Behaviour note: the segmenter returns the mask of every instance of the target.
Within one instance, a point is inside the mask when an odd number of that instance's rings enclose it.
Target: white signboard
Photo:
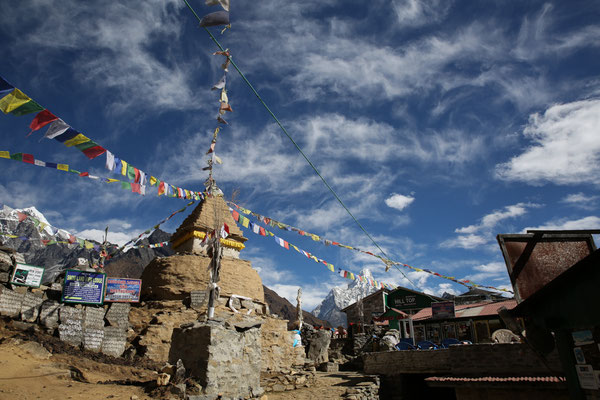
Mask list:
[[[39,287],[41,284],[44,272],[44,268],[42,267],[18,263],[17,263],[11,279],[12,284],[34,287]]]

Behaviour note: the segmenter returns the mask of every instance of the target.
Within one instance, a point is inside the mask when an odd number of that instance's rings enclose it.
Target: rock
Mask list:
[[[180,397],[181,398],[185,398],[186,388],[186,387],[185,383],[181,383],[179,384],[173,385],[170,390],[172,394],[174,394]]]
[[[186,370],[183,363],[181,359],[178,359],[177,363],[176,364],[175,378],[178,382],[183,380],[184,379],[185,379]]]
[[[272,386],[272,390],[275,392],[282,392],[286,390],[286,387],[284,385],[280,384],[276,384]]]
[[[168,374],[164,373],[160,373],[157,378],[157,385],[160,386],[164,386],[168,385],[171,376]]]
[[[320,364],[329,361],[328,356],[328,352],[329,346],[331,339],[329,331],[317,330],[311,336],[309,340],[308,348],[307,357],[316,364]]]
[[[335,363],[331,362],[327,362],[319,365],[319,371],[326,372],[338,372],[339,370],[339,365]]]
[[[18,346],[23,349],[29,353],[35,358],[40,359],[48,359],[51,357],[51,353],[47,350],[39,343],[35,342],[28,341]]]

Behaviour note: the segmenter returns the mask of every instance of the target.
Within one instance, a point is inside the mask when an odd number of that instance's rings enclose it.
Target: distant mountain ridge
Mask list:
[[[347,326],[347,321],[346,314],[340,311],[349,305],[377,291],[378,289],[365,281],[353,280],[346,288],[338,287],[333,288],[319,305],[311,312],[314,316],[327,321],[334,327],[341,326]],[[373,280],[370,270],[366,268],[360,271],[360,275]]]
[[[34,207],[15,209],[4,205],[0,212],[0,232],[28,238],[29,240],[0,236],[0,243],[15,250],[23,255],[26,263],[46,267],[45,283],[53,281],[63,270],[78,264],[78,258],[90,259],[94,251],[77,245],[57,244],[45,246],[40,240],[66,240],[66,237],[55,237],[51,228],[46,227],[40,231],[29,217],[19,222],[18,212],[24,213],[46,224],[50,225],[45,216]],[[131,249],[126,252],[119,253],[105,263],[105,271],[108,276],[127,278],[140,278],[144,269],[149,262],[156,257],[166,257],[175,253],[170,246],[153,248],[144,247]],[[289,320],[291,325],[296,319],[296,308],[286,299],[264,285],[265,299],[272,313]],[[157,229],[136,245],[145,245],[169,241],[172,234]],[[304,321],[314,326],[326,326],[327,322],[317,318],[303,310]],[[88,240],[97,245],[96,241]],[[47,279],[46,275],[52,279]]]

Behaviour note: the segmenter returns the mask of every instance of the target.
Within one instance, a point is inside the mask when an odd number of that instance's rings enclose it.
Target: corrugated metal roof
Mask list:
[[[432,382],[539,382],[560,383],[565,382],[565,377],[547,376],[534,376],[502,377],[495,376],[477,377],[459,377],[455,376],[439,377],[434,376],[426,378],[425,381]]]
[[[478,303],[455,306],[455,318],[466,318],[496,315],[499,308],[504,307],[508,309],[514,308],[517,304],[516,300],[512,299],[502,301],[494,302],[489,301]],[[425,308],[416,313],[412,318],[415,321],[420,321],[432,318],[432,308]]]

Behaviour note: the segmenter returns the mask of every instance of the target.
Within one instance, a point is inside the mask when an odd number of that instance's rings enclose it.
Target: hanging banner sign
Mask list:
[[[107,278],[104,299],[105,302],[139,302],[141,290],[142,280],[140,279],[116,278]]]
[[[79,271],[81,270],[67,270],[65,276],[63,290],[62,301],[66,303],[94,304],[103,305],[103,298],[106,279],[106,274],[102,273]]]
[[[455,317],[455,305],[453,301],[447,301],[443,302],[435,302],[431,303],[432,311],[432,319],[450,319]]]
[[[34,287],[39,287],[41,284],[45,268],[26,264],[17,263],[11,279],[11,283],[17,285],[27,286]]]

